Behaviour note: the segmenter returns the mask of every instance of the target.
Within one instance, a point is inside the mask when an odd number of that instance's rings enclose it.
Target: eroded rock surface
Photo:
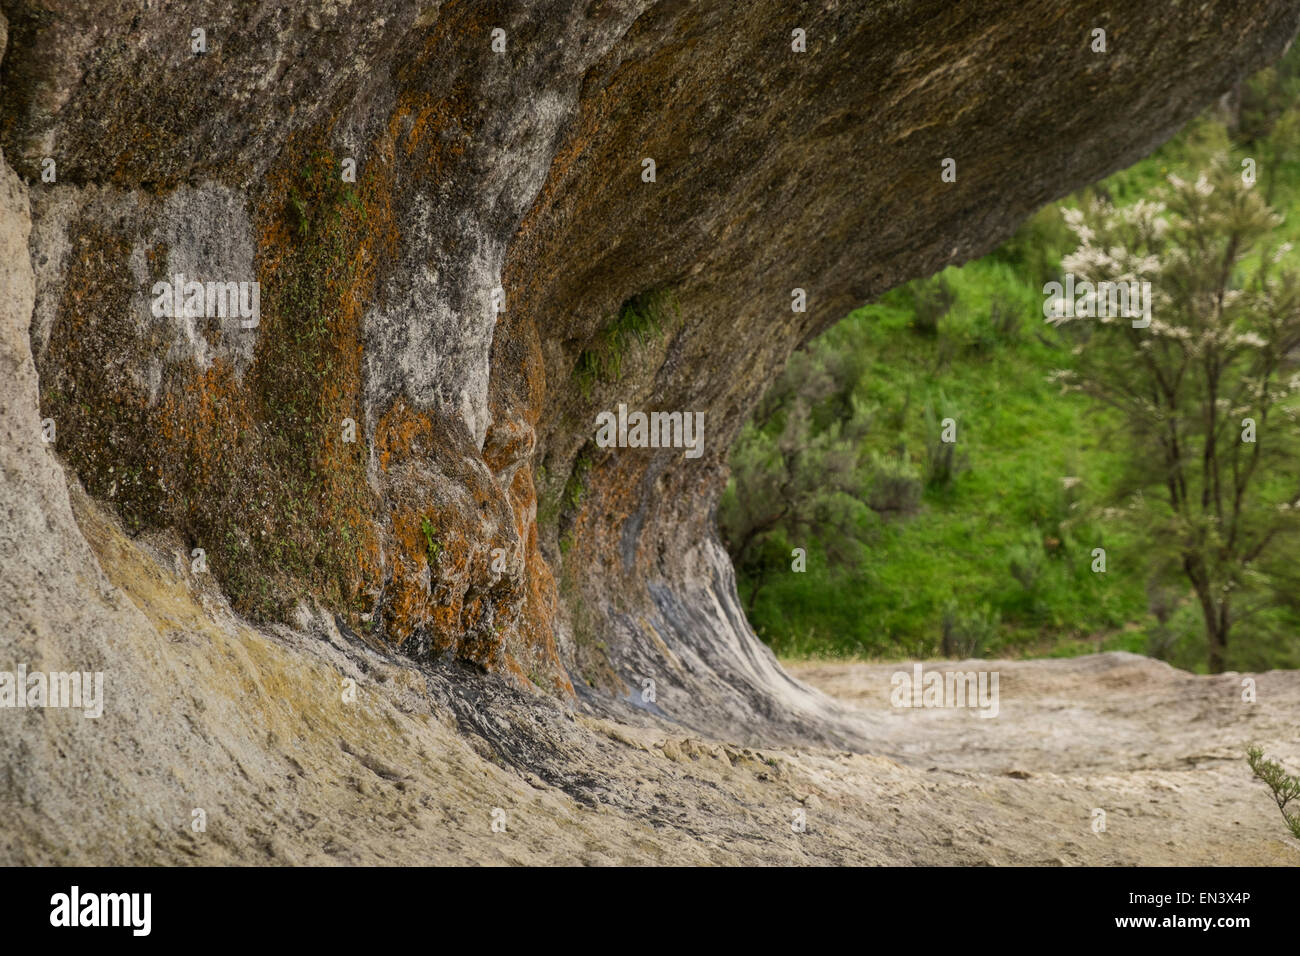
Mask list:
[[[896,283],[984,253],[1036,206],[1140,157],[1242,76],[1279,55],[1300,24],[1300,8],[1275,0],[1196,5],[1158,0],[1139,11],[1103,0],[974,3],[402,2],[383,0],[297,5],[0,0],[8,46],[0,65],[0,144],[4,151],[4,430],[3,636],[9,658],[121,669],[116,700],[144,725],[177,729],[203,704],[172,699],[166,667],[222,667],[203,653],[184,664],[162,651],[215,626],[262,643],[331,636],[390,662],[394,651],[464,679],[482,667],[527,695],[540,688],[564,711],[747,743],[813,742],[865,750],[880,726],[785,673],[747,627],[711,518],[732,437],[778,367],[808,337]],[[66,499],[84,487],[83,522],[119,522],[156,565],[203,548],[210,573],[192,580],[210,614],[156,618],[83,540]],[[617,407],[705,412],[705,451],[602,449],[592,443],[594,415]],[[150,308],[154,283],[181,273],[195,281],[258,281],[262,300],[256,329],[223,319],[156,317]],[[6,768],[47,766],[64,745],[30,712]],[[183,768],[138,781],[140,800],[187,792]],[[90,721],[74,733],[107,747],[129,746]],[[179,752],[220,740],[198,728]],[[1088,47],[1095,27],[1108,30],[1107,54]],[[940,182],[942,158],[957,160],[957,182]],[[57,424],[55,444],[41,443],[40,419]],[[807,53],[791,51],[792,29],[807,31]],[[806,290],[808,311],[791,312],[792,289]],[[231,743],[217,762],[255,759]],[[646,677],[657,683],[653,708],[639,696]],[[655,159],[655,182],[643,181],[643,159]]]

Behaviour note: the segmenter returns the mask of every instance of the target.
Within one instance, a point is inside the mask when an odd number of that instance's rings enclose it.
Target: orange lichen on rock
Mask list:
[[[261,307],[258,327],[233,347],[229,327],[203,321],[196,329],[207,359],[176,351],[174,329],[131,311],[139,308],[137,251],[152,282],[170,273],[172,250],[150,230],[148,210],[117,230],[86,221],[70,230],[73,252],[43,368],[43,404],[59,423],[63,451],[93,493],[114,503],[130,528],[176,527],[190,547],[205,549],[208,566],[237,610],[256,620],[291,621],[300,602],[317,601],[350,625],[417,657],[456,656],[558,693],[573,693],[555,644],[556,586],[538,545],[533,460],[546,376],[538,336],[528,322],[509,346],[510,408],[495,408],[485,448],[477,449],[460,422],[437,409],[414,408],[402,395],[368,412],[364,376],[364,311],[384,296],[383,278],[404,253],[394,205],[408,200],[412,181],[444,181],[466,162],[475,106],[472,82],[464,78],[437,92],[417,82],[405,83],[353,183],[343,182],[327,128],[293,135],[249,197]],[[433,64],[445,43],[465,38],[432,32],[420,63]],[[159,369],[152,384],[138,370]]]

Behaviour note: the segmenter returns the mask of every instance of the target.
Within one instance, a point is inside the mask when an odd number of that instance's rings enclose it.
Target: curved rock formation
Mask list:
[[[3,556],[11,629],[28,639],[71,626],[93,629],[103,654],[120,638],[103,608],[69,610],[105,584],[62,504],[39,505],[23,488],[65,498],[58,464],[38,442],[40,418],[54,421],[59,462],[134,535],[174,532],[185,553],[197,550],[234,611],[256,624],[314,626],[425,662],[459,659],[626,720],[664,720],[735,737],[863,742],[864,729],[818,693],[787,677],[747,626],[712,518],[731,440],[774,372],[801,342],[894,284],[985,253],[1035,207],[1141,157],[1239,78],[1279,55],[1300,24],[1300,7],[1278,0],[1195,5],[1155,0],[1139,11],[1107,0],[996,2],[510,2],[363,0],[300,7],[210,0],[174,7],[123,0],[0,0],[9,43],[0,66],[0,147],[22,184],[6,172],[5,361],[24,375],[6,396],[6,497],[18,504]],[[595,416],[618,408],[703,414],[703,451],[599,447]],[[257,316],[158,314],[159,283],[259,283]],[[42,521],[73,543],[42,545]],[[955,159],[956,182],[940,180],[943,159]],[[1106,30],[1106,53],[1092,51],[1093,29]],[[792,311],[792,290],[805,291],[807,311]]]

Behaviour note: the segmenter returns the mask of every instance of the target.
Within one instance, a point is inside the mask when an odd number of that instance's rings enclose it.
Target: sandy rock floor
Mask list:
[[[1264,785],[1252,780],[1244,759],[1245,748],[1255,742],[1294,771],[1300,764],[1300,672],[1274,672],[1258,675],[1195,676],[1137,655],[1111,653],[1066,660],[949,664],[926,662],[925,670],[998,670],[1000,706],[997,718],[981,719],[974,712],[951,709],[899,709],[889,706],[890,675],[911,665],[796,663],[788,667],[798,677],[884,720],[883,752],[937,783],[941,792],[962,791],[981,795],[1015,818],[1009,829],[981,815],[954,817],[951,836],[951,862],[1057,862],[1073,864],[1300,864],[1300,845],[1288,835]],[[1096,809],[1105,811],[1105,832],[1094,834],[1091,822]],[[1242,701],[1245,677],[1254,679],[1256,703]]]
[[[967,710],[895,709],[889,703],[890,675],[908,664],[791,663],[793,674],[849,704],[860,717],[868,754],[786,747],[758,748],[654,726],[635,727],[600,719],[475,673],[414,667],[339,633],[327,615],[304,619],[301,629],[256,630],[230,613],[221,597],[186,572],[177,543],[131,539],[98,506],[74,490],[72,510],[109,583],[99,589],[103,613],[90,628],[113,628],[109,704],[99,722],[66,712],[20,713],[23,731],[0,752],[0,795],[13,810],[0,825],[0,863],[579,864],[1300,864],[1300,846],[1287,833],[1263,785],[1252,781],[1242,754],[1254,742],[1293,768],[1300,765],[1300,672],[1257,674],[1257,703],[1241,702],[1241,675],[1199,678],[1133,655],[1109,654],[1068,660],[967,665],[999,670],[999,716],[986,720]],[[43,636],[46,658],[69,657],[87,635],[71,632]],[[1106,832],[1092,832],[1095,808],[1106,811]],[[345,702],[339,688],[354,680],[356,700]],[[194,831],[194,809],[204,810],[205,829]]]

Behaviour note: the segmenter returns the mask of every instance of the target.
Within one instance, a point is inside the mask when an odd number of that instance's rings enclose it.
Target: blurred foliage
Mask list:
[[[1298,46],[1279,64],[1255,76],[1145,160],[1032,215],[1009,240],[984,258],[894,290],[839,323],[797,352],[732,448],[732,478],[719,507],[719,529],[737,564],[739,588],[758,634],[782,655],[893,658],[936,655],[1060,656],[1116,649],[1152,654],[1189,669],[1206,669],[1206,636],[1194,592],[1153,539],[1157,524],[1115,502],[1132,487],[1134,468],[1125,416],[1049,380],[1056,370],[1074,368],[1087,331],[1057,329],[1043,320],[1044,284],[1062,276],[1061,260],[1079,246],[1062,213],[1103,200],[1123,207],[1151,197],[1174,173],[1192,182],[1219,156],[1255,160],[1261,197],[1285,214],[1299,203],[1300,53]],[[1244,670],[1300,666],[1300,578],[1284,553],[1260,558],[1251,604],[1234,623],[1226,664]],[[1300,215],[1273,229],[1268,248],[1300,237]],[[958,423],[956,445],[938,440],[945,417]],[[1093,548],[1107,550],[1107,574],[1092,572]],[[793,548],[806,549],[807,571],[792,571]]]

